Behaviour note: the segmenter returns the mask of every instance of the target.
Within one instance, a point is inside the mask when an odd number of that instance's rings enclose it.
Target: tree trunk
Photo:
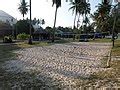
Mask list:
[[[24,13],[23,15],[23,21],[24,19]]]
[[[31,0],[30,1],[30,36],[28,42],[28,44],[32,44],[32,33],[31,28],[32,30],[31,23]]]
[[[84,23],[84,15],[82,15],[83,17],[82,27],[83,27],[83,23]],[[84,28],[83,29],[84,29]],[[83,30],[84,31],[84,30]]]
[[[87,17],[85,13],[85,34],[87,34],[87,28],[86,30],[87,24],[86,17]]]
[[[55,28],[57,15],[57,11],[58,9],[56,5],[55,16],[53,29],[53,33],[52,42],[54,42],[55,38]]]
[[[114,32],[116,20],[116,14],[115,16],[113,25],[112,34],[112,43],[113,41],[112,45],[114,48],[114,40],[115,40],[114,36]]]
[[[79,28],[79,23],[80,15],[79,13],[77,24],[77,29],[79,29],[78,26]]]
[[[74,21],[73,30],[73,32],[75,28],[75,24],[77,13],[75,13]],[[73,40],[75,40],[75,35],[73,33]]]
[[[75,12],[74,22],[73,29],[75,29],[75,23],[77,14]]]

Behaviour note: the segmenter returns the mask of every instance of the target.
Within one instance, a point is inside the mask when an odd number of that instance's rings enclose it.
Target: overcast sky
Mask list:
[[[56,8],[52,7],[52,3],[50,2],[53,0],[31,0],[32,2],[32,20],[35,17],[40,19],[41,18],[45,19],[46,24],[44,25],[47,26],[51,26],[52,28],[54,20],[54,15],[55,9]],[[72,27],[73,25],[73,23],[74,15],[72,15],[72,11],[68,11],[68,10],[70,7],[70,3],[66,2],[65,1],[67,0],[62,0],[62,7],[58,9],[58,13],[56,26]],[[18,9],[20,1],[21,0],[0,0],[0,10],[2,10],[13,16],[13,17],[19,19],[17,20],[22,19],[22,16]],[[102,1],[100,0],[90,0],[91,6],[91,12],[95,11],[95,6],[100,2]],[[25,19],[27,16],[29,19],[29,12],[28,15],[25,15]],[[25,1],[28,2],[29,5],[29,0],[27,0]]]

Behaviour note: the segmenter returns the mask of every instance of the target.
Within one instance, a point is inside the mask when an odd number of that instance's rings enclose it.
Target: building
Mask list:
[[[7,13],[1,10],[0,11],[0,21],[1,21],[8,24],[12,25],[17,23],[17,19],[16,19]]]
[[[33,37],[34,40],[40,40],[38,41],[44,40],[48,40],[50,35],[48,35],[50,34],[41,27],[37,28],[34,28]]]
[[[12,30],[13,30],[11,25],[5,23],[1,21],[0,22],[0,37],[2,37],[7,36],[12,34]]]
[[[13,17],[5,12],[1,10],[0,11],[0,37],[3,37],[7,35],[11,35],[14,33],[12,33],[14,29],[13,30],[13,25],[16,24],[17,20]]]

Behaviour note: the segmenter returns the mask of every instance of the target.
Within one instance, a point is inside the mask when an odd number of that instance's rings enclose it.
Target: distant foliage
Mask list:
[[[30,33],[29,27],[30,29],[29,21],[27,20],[20,20],[16,23],[16,27],[17,31],[16,29],[17,34],[25,33],[28,34]],[[32,34],[34,31],[33,26],[32,28]]]
[[[29,38],[29,35],[24,33],[19,34],[17,35],[17,39],[21,40],[25,40]]]

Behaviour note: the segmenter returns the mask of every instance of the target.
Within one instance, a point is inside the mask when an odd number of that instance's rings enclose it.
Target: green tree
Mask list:
[[[82,1],[78,0],[76,0],[70,4],[73,6],[69,8],[69,10],[72,9],[73,11],[74,14],[75,12],[74,23],[73,28],[75,29],[76,16],[78,15],[78,22],[80,17],[82,14],[83,18],[83,23],[87,23],[85,24],[89,23],[89,18],[88,20],[87,16],[90,12],[90,4],[88,2],[84,1],[80,0]],[[78,25],[77,24],[77,26],[78,26]]]
[[[73,27],[75,30],[75,24],[77,15],[79,15],[80,17],[82,9],[81,1],[79,0],[74,0],[76,1],[72,2],[71,3],[72,6],[68,9],[71,10],[72,9],[74,15],[75,12],[74,22]]]
[[[45,24],[45,20],[43,19],[40,20],[35,18],[31,21],[33,25],[40,25],[38,24],[43,25]]]
[[[73,33],[75,33],[77,29],[78,27],[78,22],[77,23],[77,28],[76,28],[75,24],[77,15],[78,15],[78,21],[79,21],[80,16],[82,13],[82,8],[83,10],[81,2],[82,4],[82,1],[78,0],[76,0],[72,2],[71,3],[72,6],[68,9],[71,10],[72,8],[73,14],[75,13],[74,21],[73,28]],[[75,35],[73,35],[73,40],[75,40]]]
[[[98,6],[98,8],[94,14],[92,15],[91,16],[94,22],[94,24],[97,28],[98,29],[101,31],[106,31],[108,29],[110,20],[110,15],[111,5],[108,3],[106,3],[102,2],[102,4],[98,4],[97,8]]]
[[[82,5],[82,10],[81,13],[83,18],[82,26],[83,26],[83,31],[85,31],[87,33],[87,29],[86,29],[87,28],[87,23],[89,25],[89,22],[90,22],[88,16],[90,14],[90,10],[92,9],[90,8],[90,3],[85,1],[85,2],[81,2],[81,5]],[[85,27],[85,28],[84,28]],[[85,29],[86,29],[86,30]]]
[[[17,34],[21,34],[22,33],[29,34],[29,29],[30,25],[28,21],[29,20],[19,20],[16,24],[16,31],[15,29],[16,33]],[[32,28],[32,32],[34,32],[33,26]]]
[[[49,39],[51,39],[53,34],[53,28],[52,28],[48,26],[44,29],[49,33]]]
[[[28,7],[27,2],[24,1],[26,0],[22,0],[22,1],[19,6],[19,8],[18,8],[22,15],[23,15],[23,19],[24,19],[24,15],[28,13]]]

